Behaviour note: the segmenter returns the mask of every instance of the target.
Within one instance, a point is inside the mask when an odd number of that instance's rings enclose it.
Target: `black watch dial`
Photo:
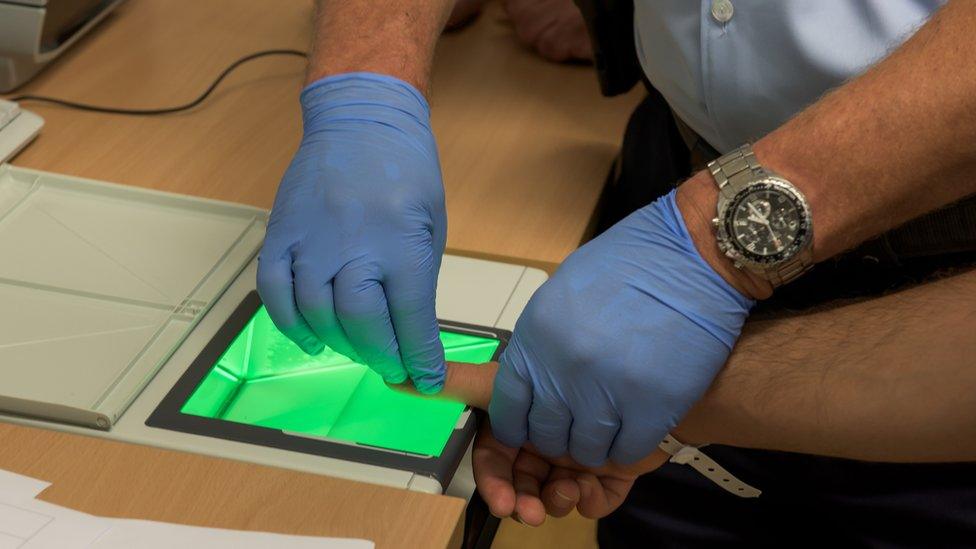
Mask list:
[[[809,227],[805,207],[798,196],[773,184],[761,183],[749,187],[738,194],[733,200],[728,211],[726,229],[739,252],[752,261],[763,264],[775,263],[794,256],[805,242]]]

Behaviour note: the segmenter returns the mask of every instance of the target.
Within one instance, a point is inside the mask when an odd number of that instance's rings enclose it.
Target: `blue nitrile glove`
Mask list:
[[[495,438],[514,448],[528,441],[545,455],[556,456],[567,453],[580,464],[597,467],[608,458],[625,465],[648,456],[702,395],[725,362],[753,303],[733,288],[702,259],[688,233],[672,193],[641,209],[573,253],[550,280],[535,293],[517,322],[511,342],[501,357],[490,407],[490,420]]]
[[[278,189],[258,267],[258,290],[276,326],[310,355],[321,353],[324,344],[373,368],[389,383],[401,383],[409,377],[421,392],[439,392],[446,372],[435,313],[435,289],[446,238],[446,218],[441,173],[426,100],[415,88],[395,78],[370,73],[353,73],[324,78],[308,86],[301,95],[305,136]]]

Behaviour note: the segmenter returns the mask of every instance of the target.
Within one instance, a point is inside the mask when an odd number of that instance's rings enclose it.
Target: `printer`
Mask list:
[[[124,0],[0,0],[0,93],[6,93],[25,83],[70,47],[102,20]]]

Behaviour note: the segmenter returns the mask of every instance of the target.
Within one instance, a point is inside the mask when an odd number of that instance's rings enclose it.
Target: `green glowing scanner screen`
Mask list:
[[[413,396],[390,389],[378,375],[365,366],[354,362],[328,348],[318,356],[308,356],[276,329],[263,305],[224,352],[181,408],[182,413],[424,455],[439,457],[449,439],[464,408],[462,404]],[[448,361],[480,363],[491,361],[500,342],[493,338],[443,331],[440,335]]]

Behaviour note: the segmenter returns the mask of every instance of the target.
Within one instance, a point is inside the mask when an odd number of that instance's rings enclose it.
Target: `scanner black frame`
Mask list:
[[[181,409],[222,355],[259,309],[262,303],[256,291],[252,291],[244,299],[170,390],[146,421],[146,426],[240,442],[406,471],[436,479],[445,491],[475,434],[478,419],[472,409],[466,408],[462,416],[465,422],[457,424],[440,456],[429,456],[353,443],[342,442],[288,432],[278,429],[232,422],[222,419],[184,414]],[[439,321],[440,328],[445,331],[498,339],[500,343],[493,357],[496,361],[512,336],[509,331],[448,321]]]

